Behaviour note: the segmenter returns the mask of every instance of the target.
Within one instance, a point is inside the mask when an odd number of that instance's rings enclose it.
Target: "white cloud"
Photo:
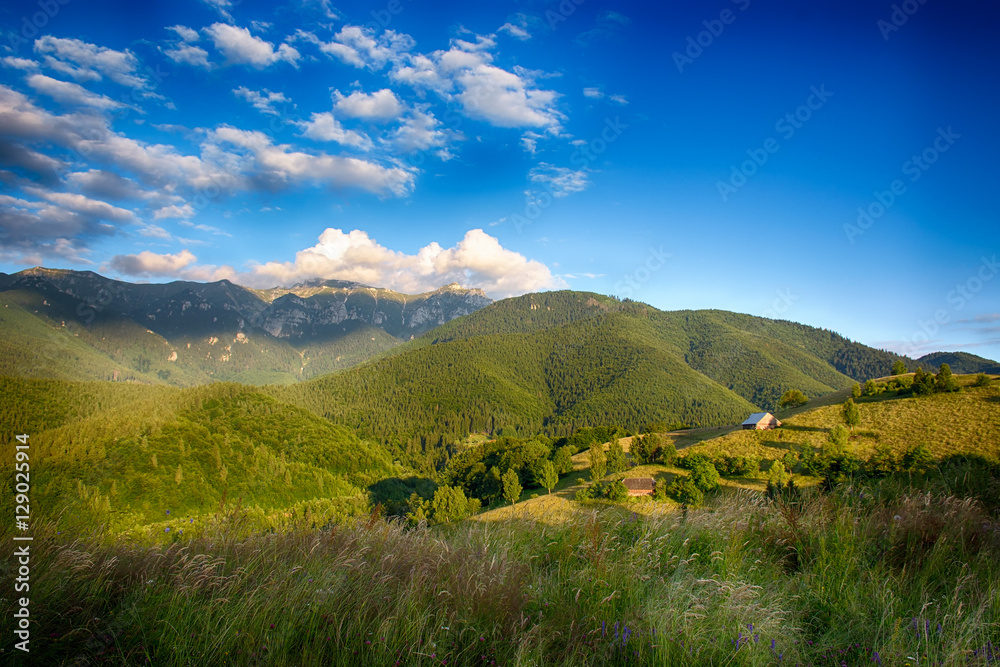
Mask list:
[[[527,40],[531,38],[531,34],[523,27],[515,25],[509,22],[498,28],[498,32],[504,32],[520,40]]]
[[[593,99],[600,99],[604,97],[604,93],[599,88],[595,87],[586,87],[582,90],[585,97]]]
[[[358,68],[382,69],[389,60],[397,60],[401,54],[414,46],[414,41],[407,35],[389,29],[374,37],[361,26],[345,25],[334,37],[330,43],[320,43],[320,50]]]
[[[527,131],[522,136],[520,142],[525,151],[533,155],[536,153],[538,140],[542,139],[543,135],[531,131]]]
[[[590,185],[586,172],[582,170],[574,170],[564,167],[558,167],[542,162],[528,173],[531,182],[541,184],[550,189],[555,197],[565,197],[572,193],[584,191]]]
[[[258,69],[262,69],[279,61],[285,61],[295,66],[300,56],[298,51],[286,43],[281,44],[275,51],[274,44],[252,35],[248,29],[220,23],[216,23],[205,29],[212,39],[215,46],[227,59],[227,63],[234,64],[246,64]]]
[[[39,64],[33,60],[22,58],[9,56],[2,59],[4,66],[24,70],[36,70],[39,68]]]
[[[616,94],[609,97],[610,100],[618,104],[624,105],[628,105],[628,101],[625,96]]]
[[[200,40],[200,36],[197,31],[188,27],[181,25],[177,25],[166,28],[177,34],[179,38],[185,42],[196,42]]]
[[[430,113],[420,109],[414,109],[399,128],[391,135],[391,139],[399,149],[407,153],[428,150],[432,148],[440,148],[439,155],[443,160],[451,157],[446,148],[449,140],[450,133],[446,130],[440,129],[440,122]]]
[[[251,90],[245,87],[241,86],[232,92],[242,98],[263,113],[273,115],[279,115],[278,111],[273,107],[277,103],[288,103],[292,101],[280,92],[272,92],[266,89],[260,92]]]
[[[426,292],[452,282],[482,289],[497,298],[533,291],[566,286],[545,265],[501,246],[498,240],[479,229],[470,230],[456,246],[446,249],[433,242],[411,255],[389,249],[379,244],[364,231],[356,230],[346,233],[339,229],[328,228],[320,235],[318,244],[297,253],[294,262],[271,262],[254,267],[249,273],[239,275],[236,282],[253,286],[268,287],[278,284],[288,285],[314,278],[351,280],[370,285],[386,287],[405,293]]]
[[[169,240],[173,237],[166,230],[161,227],[155,225],[147,224],[139,229],[139,234],[145,237],[165,240]]]
[[[332,141],[347,146],[351,146],[366,151],[370,150],[373,146],[371,139],[365,134],[343,128],[330,111],[320,113],[313,113],[309,121],[302,121],[297,123],[302,130],[302,135],[318,141]]]
[[[212,66],[208,60],[208,53],[205,49],[189,44],[180,44],[176,48],[165,50],[165,55],[178,64],[184,64],[208,69]]]
[[[58,80],[42,74],[35,74],[28,77],[26,81],[35,90],[48,96],[61,103],[82,106],[86,106],[105,111],[124,107],[124,105],[105,96],[93,93],[78,84]]]
[[[290,184],[307,182],[330,187],[354,187],[378,194],[407,195],[412,188],[414,177],[412,173],[398,167],[385,167],[376,163],[356,158],[330,155],[324,153],[314,154],[294,150],[288,145],[274,145],[268,137],[261,132],[240,130],[224,125],[213,132],[215,140],[243,148],[253,156],[255,171],[251,176],[259,182],[273,188],[284,187]]]
[[[74,39],[58,38],[47,35],[36,40],[33,47],[36,52],[50,56],[46,60],[47,64],[80,80],[98,80],[105,76],[116,83],[135,88],[147,88],[147,81],[136,73],[140,61],[129,51],[118,51]]]
[[[182,205],[172,205],[161,207],[154,212],[154,219],[187,218],[194,216],[194,209],[190,204],[186,203]]]
[[[428,55],[407,55],[397,63],[391,73],[392,78],[416,87],[433,90],[447,100],[459,103],[467,116],[487,122],[494,126],[511,128],[520,127],[542,128],[554,133],[559,132],[563,116],[556,107],[558,95],[555,91],[540,89],[534,83],[539,73],[520,68],[512,72],[493,65],[489,49],[495,45],[490,37],[478,36],[476,43],[454,38],[448,51],[436,51]]]
[[[32,193],[58,205],[64,209],[92,217],[96,219],[108,220],[120,223],[135,222],[135,215],[132,211],[120,208],[99,200],[95,200],[79,194],[59,192],[49,192],[38,189],[31,189]]]
[[[137,254],[116,255],[108,263],[109,268],[122,274],[130,276],[151,277],[167,277],[176,276],[184,269],[196,261],[197,257],[188,250],[185,249],[175,254],[159,254],[149,251],[144,251]]]
[[[388,89],[383,89],[370,94],[360,91],[356,91],[347,96],[342,95],[339,91],[335,91],[336,102],[334,106],[336,110],[350,117],[379,121],[385,121],[399,117],[405,108],[393,92]]]
[[[0,258],[20,263],[39,264],[42,257],[55,257],[75,262],[90,263],[84,256],[88,251],[83,244],[92,237],[116,233],[119,224],[131,222],[135,219],[132,212],[81,196],[64,193],[52,193],[40,188],[33,187],[25,189],[32,194],[41,197],[47,201],[32,201],[0,194],[0,236],[3,240],[0,250]],[[110,220],[117,224],[110,224],[104,220]]]
[[[232,17],[231,13],[228,11],[233,5],[231,0],[203,0],[204,3],[209,6],[218,11],[219,14],[224,18],[231,21]]]

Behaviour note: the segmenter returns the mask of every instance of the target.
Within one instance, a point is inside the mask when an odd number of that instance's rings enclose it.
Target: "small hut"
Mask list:
[[[743,430],[764,430],[773,429],[781,426],[781,422],[773,415],[769,412],[752,413],[742,424]]]
[[[628,478],[621,480],[628,490],[630,496],[638,496],[653,495],[655,484],[653,478]]]

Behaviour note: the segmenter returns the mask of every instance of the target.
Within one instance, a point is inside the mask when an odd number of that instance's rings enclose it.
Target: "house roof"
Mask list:
[[[651,491],[654,490],[655,486],[653,479],[648,477],[646,478],[627,478],[622,480],[627,489],[634,490],[647,490]]]
[[[774,417],[771,413],[767,412],[758,412],[750,415],[742,424],[757,424],[766,419],[773,419]]]

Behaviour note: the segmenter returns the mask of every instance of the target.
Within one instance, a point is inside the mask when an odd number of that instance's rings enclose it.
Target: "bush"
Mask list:
[[[667,494],[678,502],[693,507],[700,506],[704,500],[704,494],[700,488],[692,481],[690,477],[684,477],[678,476],[670,485],[667,489]]]
[[[783,394],[779,402],[780,407],[784,408],[789,407],[793,408],[803,405],[809,401],[808,397],[801,391],[797,389],[790,389]]]
[[[704,454],[698,453],[684,458],[685,465],[691,472],[690,477],[694,484],[702,491],[711,491],[717,489],[720,484],[720,477],[718,472],[711,460]]]
[[[668,498],[668,494],[666,481],[663,479],[658,479],[655,484],[653,498],[657,501],[663,501]]]
[[[978,387],[985,387],[989,385],[991,381],[990,377],[983,373],[979,373],[976,377],[975,381],[973,386]]]
[[[824,447],[824,454],[835,456],[843,453],[849,438],[849,430],[843,425],[838,424],[828,433],[828,446]]]
[[[629,493],[627,488],[621,480],[617,480],[606,487],[605,494],[608,499],[614,502],[623,502],[629,498]]]
[[[757,475],[760,470],[760,461],[757,457],[751,456],[720,456],[713,460],[713,464],[721,476],[727,477],[752,477]]]

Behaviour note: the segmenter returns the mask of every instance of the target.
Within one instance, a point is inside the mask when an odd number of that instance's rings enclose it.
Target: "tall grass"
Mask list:
[[[556,526],[514,520],[412,529],[377,517],[322,530],[294,529],[279,533],[253,533],[232,514],[190,540],[151,547],[93,536],[72,538],[40,529],[32,546],[32,654],[9,664],[204,665],[593,665],[616,664],[718,665],[826,664],[977,665],[996,660],[1000,634],[1000,523],[972,501],[908,490],[896,494],[874,487],[846,487],[831,495],[808,493],[795,502],[770,502],[758,493],[741,492],[698,511],[671,511],[647,517],[595,510]],[[4,570],[2,586],[11,586],[12,571]],[[9,619],[13,600],[4,599],[3,612]],[[5,656],[15,653],[5,637]]]

